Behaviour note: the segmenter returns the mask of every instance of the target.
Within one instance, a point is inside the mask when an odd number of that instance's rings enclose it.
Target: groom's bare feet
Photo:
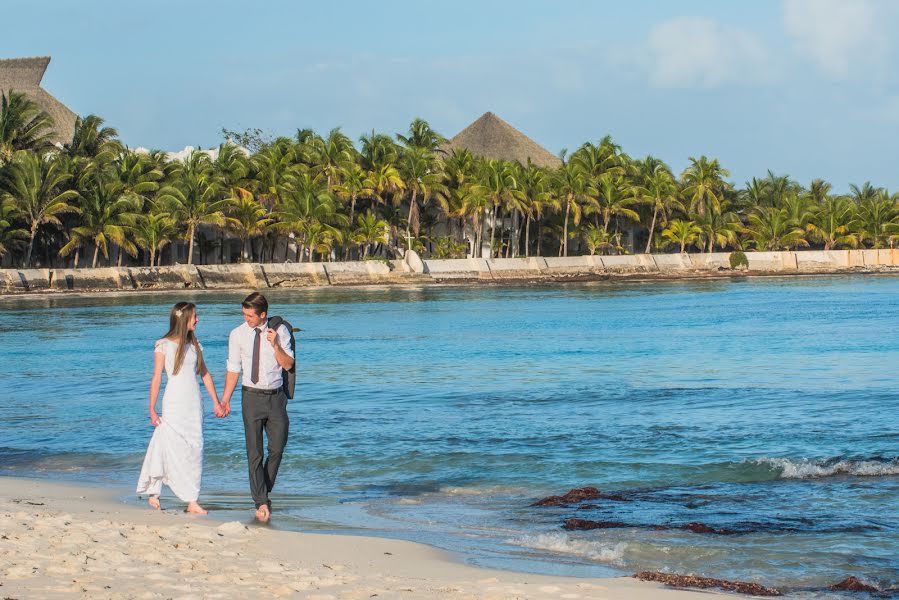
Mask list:
[[[263,523],[269,522],[271,516],[269,507],[265,504],[262,504],[256,511],[255,515],[257,520]]]
[[[149,506],[156,510],[161,510],[161,506],[160,501],[158,496],[149,496],[148,501]]]
[[[186,512],[193,514],[204,515],[208,514],[208,511],[204,509],[196,502],[190,502],[186,508]]]

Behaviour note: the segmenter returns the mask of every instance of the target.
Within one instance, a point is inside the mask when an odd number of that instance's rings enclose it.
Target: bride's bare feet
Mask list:
[[[263,523],[269,522],[270,518],[270,509],[266,504],[262,504],[256,511],[255,515],[257,520]]]
[[[160,501],[158,496],[148,496],[148,503],[150,507],[156,510],[161,510],[161,506]]]
[[[193,514],[204,515],[208,514],[208,511],[204,509],[196,502],[190,502],[186,508],[186,512]]]

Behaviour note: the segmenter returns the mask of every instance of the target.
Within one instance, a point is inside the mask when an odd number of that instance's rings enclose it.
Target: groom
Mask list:
[[[282,369],[288,370],[294,365],[294,355],[290,345],[290,333],[283,324],[275,330],[267,327],[268,302],[262,294],[254,291],[242,303],[244,322],[230,332],[225,388],[221,404],[222,417],[230,414],[230,402],[242,370],[242,411],[244,424],[251,493],[256,507],[256,519],[267,523],[271,514],[271,502],[268,495],[273,489],[287,439],[289,426],[287,410],[287,397],[282,385]],[[268,438],[268,457],[263,459],[263,430]]]

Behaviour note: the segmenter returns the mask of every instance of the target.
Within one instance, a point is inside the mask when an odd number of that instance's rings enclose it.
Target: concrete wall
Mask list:
[[[723,272],[730,273],[729,252],[706,254],[673,254],[606,256],[592,256],[433,260],[421,261],[420,268],[414,259],[387,262],[379,261],[211,265],[181,265],[157,267],[110,267],[91,269],[0,269],[0,294],[44,292],[168,289],[238,289],[291,288],[315,286],[402,283],[422,284],[460,281],[531,281],[575,279],[593,279],[618,275],[673,275],[690,276]],[[777,252],[746,252],[750,274],[880,271],[899,270],[899,250],[881,249]]]
[[[796,257],[794,252],[746,252],[750,271],[779,272],[795,272],[797,269],[797,264]]]
[[[664,273],[688,271],[694,269],[690,254],[680,253],[678,254],[663,254],[653,255],[652,258],[658,271]]]
[[[598,256],[573,256],[569,257],[547,257],[544,259],[546,264],[546,273],[553,278],[569,278],[578,277],[582,278],[604,274],[603,264]]]
[[[129,267],[129,273],[134,289],[174,289],[203,288],[198,269],[195,265],[176,265],[174,266],[148,267]]]
[[[290,288],[328,285],[330,282],[323,263],[275,263],[262,265],[268,282],[269,286]]]
[[[654,255],[638,254],[636,255],[597,256],[606,271],[612,273],[647,273],[658,272],[659,269],[654,260]],[[663,259],[663,263],[667,265],[672,264],[683,259],[679,259],[674,255],[663,255],[666,257],[676,257],[667,262]]]
[[[542,273],[547,270],[547,264],[545,259],[541,257],[531,257],[527,258],[502,258],[488,259],[487,263],[493,278],[496,280],[519,280],[538,279],[542,277]]]
[[[202,281],[203,287],[210,289],[224,289],[233,288],[251,289],[268,287],[266,277],[261,265],[253,263],[246,263],[242,264],[222,265],[200,265],[196,267]]]
[[[491,272],[486,259],[478,258],[470,258],[466,259],[450,259],[424,260],[424,273],[429,275],[436,280],[492,280]]]
[[[797,268],[801,271],[830,271],[842,269],[846,269],[850,267],[850,251],[846,250],[832,250],[830,251],[801,251],[795,253]]]
[[[689,256],[694,269],[701,271],[705,271],[730,270],[730,253],[726,252],[718,252],[716,253],[693,254]],[[655,258],[658,259],[660,255],[656,255]]]
[[[369,261],[359,261],[322,263],[332,285],[351,285],[383,283],[389,279],[392,268],[382,261],[371,260]]]

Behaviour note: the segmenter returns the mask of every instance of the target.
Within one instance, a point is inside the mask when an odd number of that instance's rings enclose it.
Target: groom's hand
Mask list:
[[[268,341],[274,348],[278,342],[277,331],[268,327],[266,335]]]
[[[230,404],[230,400],[226,401],[222,401],[220,405],[221,413],[220,417],[225,417],[229,416],[231,411]]]

